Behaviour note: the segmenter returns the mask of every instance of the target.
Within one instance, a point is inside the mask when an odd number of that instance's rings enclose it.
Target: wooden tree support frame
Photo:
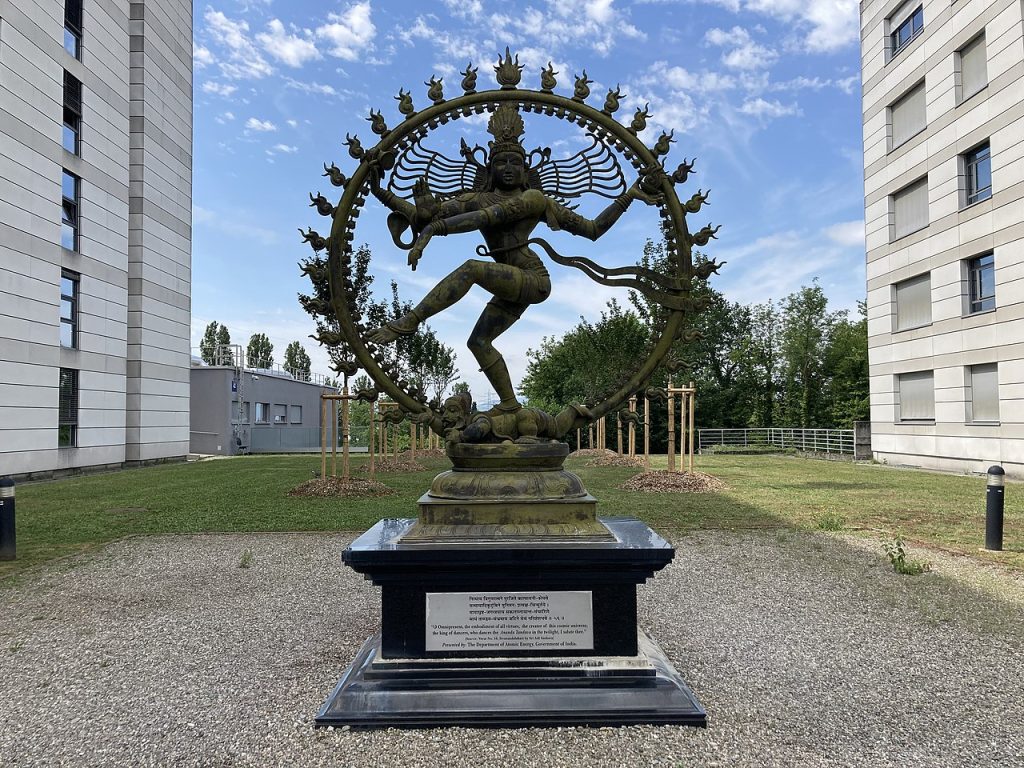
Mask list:
[[[674,387],[670,378],[666,390],[668,397],[668,435],[667,458],[668,469],[671,473],[676,471],[675,414],[675,395],[681,396],[680,425],[680,471],[683,471],[683,458],[687,460],[688,472],[693,473],[695,421],[694,415],[695,409],[695,397],[696,391],[694,383],[690,381],[687,387]]]
[[[644,435],[643,444],[644,470],[650,470],[650,442],[649,437],[650,415],[650,400],[644,396],[644,414],[642,424],[629,420],[624,438],[623,433],[621,418],[618,418],[618,451],[619,455],[627,456],[631,458],[637,456],[637,427],[642,426]],[[632,395],[628,402],[628,411],[633,414],[637,413],[639,401],[637,395]]]
[[[321,392],[321,477],[337,477],[338,415],[338,403],[341,402],[342,458],[342,480],[349,480],[351,476],[350,447],[350,401],[358,399],[350,394],[346,385],[339,394]],[[369,478],[373,479],[375,475],[375,452],[374,447],[375,403],[369,402],[369,463],[368,470]],[[331,435],[331,473],[327,474],[328,438],[328,430]]]
[[[397,464],[399,453],[398,424],[394,424],[384,419],[383,414],[386,409],[399,408],[399,403],[392,401],[381,401],[378,405],[381,415],[380,426],[381,452],[382,459],[387,459],[389,452],[388,425],[392,424],[390,444],[392,448],[391,452],[393,461]],[[410,435],[414,434],[415,425],[410,423]],[[411,447],[411,458],[415,460],[415,448]]]

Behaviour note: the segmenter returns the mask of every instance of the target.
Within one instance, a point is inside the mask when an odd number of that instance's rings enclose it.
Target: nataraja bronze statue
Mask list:
[[[336,207],[320,195],[311,198],[320,213],[334,218],[328,239],[310,230],[303,235],[316,251],[327,247],[331,302],[311,309],[337,315],[341,334],[352,350],[357,362],[406,414],[453,441],[496,442],[563,438],[569,431],[618,408],[647,382],[678,336],[696,337],[687,320],[703,307],[691,294],[693,277],[705,278],[720,265],[712,261],[695,270],[691,257],[693,245],[705,245],[718,231],[710,225],[691,235],[684,218],[706,204],[707,194],[699,191],[683,205],[672,184],[684,182],[694,166],[685,160],[670,176],[662,162],[675,138],[664,132],[650,149],[637,136],[646,128],[647,108],[637,109],[629,128],[612,118],[623,94],[611,89],[600,112],[584,102],[589,93],[587,74],[577,79],[572,99],[553,93],[555,74],[550,67],[542,72],[542,90],[520,89],[522,68],[507,50],[494,69],[500,89],[476,91],[476,70],[470,66],[464,71],[462,96],[445,101],[440,79],[428,80],[430,106],[417,113],[410,94],[403,90],[397,98],[404,121],[391,130],[381,112],[371,110],[369,121],[380,142],[365,150],[358,138],[345,134],[349,155],[360,163],[349,179],[333,164],[325,175],[346,191]],[[555,416],[518,404],[505,362],[492,342],[515,323],[529,306],[547,299],[552,286],[545,265],[532,246],[538,247],[557,263],[575,267],[603,285],[633,288],[665,309],[665,324],[634,374],[597,402],[570,405]],[[415,332],[421,322],[458,302],[476,284],[493,295],[470,335],[468,345],[501,401],[487,413],[462,416],[463,429],[454,430],[439,408],[433,409],[393,375],[375,347]],[[476,254],[489,260],[469,259],[437,284],[410,313],[380,328],[366,329],[353,303],[350,264],[356,219],[370,193],[392,211],[387,223],[396,246],[408,251],[408,263],[414,270],[431,238],[478,231],[485,241]],[[629,265],[606,267],[584,257],[562,257],[545,240],[530,236],[539,224],[595,240],[610,229],[635,199],[660,208],[670,259],[666,273]],[[552,160],[550,148],[525,150],[523,112],[566,119],[579,125],[591,139],[591,145],[566,160]],[[488,112],[489,151],[462,143],[459,161],[422,146],[430,131],[459,118]],[[568,203],[588,193],[613,199],[595,219],[583,218]],[[638,179],[628,188],[616,152],[634,167]],[[328,344],[342,340],[321,335],[319,341]],[[324,277],[306,268],[313,280]]]

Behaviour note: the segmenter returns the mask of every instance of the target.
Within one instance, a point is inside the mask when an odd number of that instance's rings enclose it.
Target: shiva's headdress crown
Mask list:
[[[521,142],[521,138],[525,130],[524,122],[518,112],[517,107],[511,104],[501,104],[496,109],[488,121],[487,131],[495,138],[489,144],[491,157],[503,152],[515,152],[525,157],[526,152]]]

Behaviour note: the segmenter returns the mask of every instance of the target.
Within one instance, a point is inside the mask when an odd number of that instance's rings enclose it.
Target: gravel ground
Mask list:
[[[346,535],[214,535],[137,538],[117,542],[96,553],[34,570],[0,589],[0,765],[151,765],[532,766],[1022,766],[1024,756],[1024,579],[967,560],[926,552],[934,572],[913,578],[895,575],[874,543],[823,534],[771,531],[753,533],[705,532],[678,539],[676,561],[641,591],[641,624],[652,632],[709,711],[709,728],[655,727],[492,730],[357,731],[312,729],[312,718],[360,645],[377,627],[379,596],[371,585],[339,564]],[[238,567],[247,549],[252,555],[249,568]]]

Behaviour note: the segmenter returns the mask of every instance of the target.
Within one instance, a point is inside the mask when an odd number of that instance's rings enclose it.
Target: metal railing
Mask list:
[[[210,356],[213,362],[207,363],[202,357],[202,349],[193,347],[191,352],[193,361],[202,360],[204,365],[208,365],[237,368],[256,374],[277,376],[314,384],[323,387],[337,387],[336,379],[319,373],[305,371],[276,364],[267,368],[255,367],[246,360],[245,350],[239,345],[224,345],[213,350]]]
[[[702,452],[711,446],[760,447],[776,447],[780,449],[793,449],[803,452],[825,453],[854,455],[855,451],[854,429],[755,428],[738,429],[698,429],[698,450]]]

